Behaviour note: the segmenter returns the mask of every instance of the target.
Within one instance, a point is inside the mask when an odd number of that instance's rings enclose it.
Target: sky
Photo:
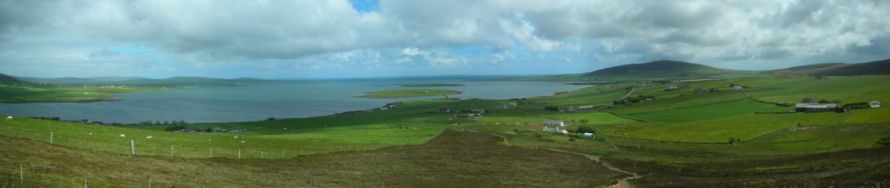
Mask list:
[[[825,62],[862,62],[890,58],[890,0],[687,0],[668,1],[652,0],[402,0],[187,0],[0,0],[0,73],[33,77],[69,77],[134,76],[158,78],[178,76],[282,78],[341,78],[450,75],[531,75],[581,73],[617,65],[667,59],[703,64],[725,69],[762,70]]]

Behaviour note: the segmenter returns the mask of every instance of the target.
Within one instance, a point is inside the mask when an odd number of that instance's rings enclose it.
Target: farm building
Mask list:
[[[578,109],[576,107],[572,106],[567,106],[569,107],[562,108],[561,107],[560,112],[568,113],[570,112],[574,112]]]
[[[484,109],[474,109],[469,111],[473,112],[472,113],[483,114],[484,114],[488,112]]]
[[[877,108],[881,107],[881,102],[879,101],[871,101],[870,103],[869,101],[869,106],[872,108]]]
[[[402,104],[402,102],[392,102],[394,103],[389,103],[384,106],[379,109],[381,110],[390,110],[400,107]]]
[[[580,110],[584,110],[593,109],[594,107],[594,105],[582,105],[584,106],[580,106],[576,109]]]
[[[547,120],[542,123],[543,127],[543,131],[548,132],[554,134],[567,134],[566,126],[563,121],[555,120]]]
[[[709,93],[720,92],[720,90],[716,88],[711,88],[705,89],[701,88],[697,88],[693,90],[693,94],[702,94]]]
[[[677,85],[671,85],[667,87],[663,90],[666,91],[671,91],[675,90],[679,88]]]
[[[799,103],[795,105],[795,111],[798,112],[819,112],[830,111],[834,111],[838,109],[838,104],[836,103]]]

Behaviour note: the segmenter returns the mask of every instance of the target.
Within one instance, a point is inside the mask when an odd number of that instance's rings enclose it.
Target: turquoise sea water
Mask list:
[[[399,84],[406,82],[388,80],[352,81],[303,81],[257,84],[235,87],[185,87],[163,92],[132,93],[120,94],[119,100],[85,103],[42,103],[20,104],[0,104],[0,114],[8,115],[27,116],[59,117],[66,120],[76,120],[85,119],[107,122],[133,123],[149,120],[184,120],[190,122],[219,122],[261,120],[270,117],[285,118],[319,116],[354,110],[366,109],[381,106],[388,102],[413,100],[425,98],[373,99],[358,97],[369,91],[392,89],[400,89]],[[438,88],[459,90],[465,93],[452,97],[467,98],[502,99],[551,95],[555,92],[573,90],[581,87],[557,82],[472,81],[449,81],[446,83],[462,83],[464,86]]]

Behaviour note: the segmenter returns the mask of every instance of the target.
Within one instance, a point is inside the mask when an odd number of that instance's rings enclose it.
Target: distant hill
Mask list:
[[[844,66],[848,65],[844,63],[821,63],[819,64],[815,64],[800,66],[793,67],[769,71],[769,73],[785,75],[809,75]]]
[[[161,79],[157,79],[137,77],[105,77],[79,78],[65,77],[63,78],[21,78],[30,82],[37,83],[61,85],[137,85],[160,86],[186,86],[190,85],[211,86],[219,86],[242,85],[248,83],[273,82],[272,80],[267,80],[251,78],[225,79],[198,77],[176,77]]]
[[[792,75],[807,75],[830,76],[839,76],[862,75],[890,75],[890,59],[883,60],[861,63],[848,64],[844,63],[828,63],[808,65],[793,67],[771,71],[770,72],[775,74]]]
[[[860,75],[890,75],[890,59],[861,63],[855,64],[850,64],[821,72],[815,74],[815,75],[834,76]]]
[[[11,76],[3,74],[0,74],[0,84],[9,84],[22,83],[26,83],[28,82],[23,81]]]
[[[685,62],[668,60],[659,60],[645,63],[622,65],[603,69],[583,74],[582,77],[608,78],[620,79],[625,78],[640,79],[663,78],[681,78],[704,77],[716,76],[725,73],[733,72],[735,71],[719,69],[713,67]]]

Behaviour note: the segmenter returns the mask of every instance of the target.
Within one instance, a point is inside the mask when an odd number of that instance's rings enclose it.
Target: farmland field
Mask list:
[[[890,89],[877,83],[888,77],[869,76],[865,77],[831,77],[821,80],[793,77],[758,77],[682,82],[683,88],[672,91],[662,90],[668,84],[637,84],[628,82],[592,86],[551,96],[500,100],[470,99],[466,100],[434,99],[406,101],[398,109],[363,111],[306,118],[285,118],[243,122],[195,123],[180,125],[150,125],[134,124],[113,126],[18,117],[0,120],[0,133],[4,144],[42,145],[51,144],[48,151],[87,155],[123,164],[125,168],[145,168],[128,161],[137,161],[164,166],[180,164],[184,170],[210,168],[226,172],[220,177],[209,177],[201,173],[180,177],[166,175],[168,166],[147,172],[158,185],[213,185],[213,181],[234,184],[249,182],[272,186],[323,186],[362,185],[376,181],[391,186],[423,186],[437,183],[485,185],[480,178],[499,178],[498,185],[542,186],[541,181],[511,179],[511,172],[550,173],[557,168],[538,166],[541,160],[566,160],[557,164],[569,179],[547,180],[542,182],[562,182],[561,186],[602,186],[616,183],[630,171],[642,176],[628,182],[637,185],[653,185],[657,181],[706,186],[751,184],[768,186],[791,185],[812,181],[835,185],[850,185],[842,177],[883,181],[885,176],[873,170],[886,168],[890,163],[878,157],[884,150],[879,141],[890,136],[890,121],[887,108],[857,109],[849,112],[791,113],[792,109],[767,102],[793,101],[803,96],[843,101],[885,100],[881,93]],[[83,164],[71,169],[46,167],[59,156],[31,152],[19,147],[4,147],[9,154],[3,162],[8,166],[24,158],[41,159],[41,162],[26,162],[32,169],[43,172],[35,178],[44,185],[68,185],[82,177],[68,174],[86,173],[90,179],[99,177],[91,161],[77,161]],[[563,120],[572,132],[581,127],[590,127],[596,130],[595,138],[548,134],[542,131],[541,122],[546,120]],[[128,174],[96,181],[96,185],[128,184],[146,179]],[[208,132],[188,133],[164,130],[174,126],[204,130],[242,128],[246,132]],[[619,97],[637,95],[655,96],[653,100],[630,104],[611,104]],[[562,112],[547,110],[546,106],[573,107],[595,104],[596,109]],[[847,160],[852,166],[836,166],[817,159],[820,155]],[[470,177],[432,171],[461,171],[476,168],[482,175]],[[824,82],[839,88],[836,92],[807,90]],[[284,177],[263,175],[269,169],[305,180],[283,180]],[[825,182],[811,169],[823,169],[834,172]],[[719,92],[695,94],[693,88],[725,88]],[[250,181],[236,182],[220,179],[228,176],[248,176]],[[477,109],[486,109],[477,119],[460,115]],[[750,87],[742,91],[728,89],[728,83],[740,83]],[[130,139],[135,143],[136,159],[129,159]],[[395,178],[402,171],[420,175],[415,178]],[[248,174],[234,171],[241,167],[265,172]],[[341,181],[336,178],[366,178],[355,184]],[[728,180],[711,174],[734,174],[741,178]],[[333,165],[342,170],[306,171]],[[586,164],[589,168],[580,169],[568,164]],[[467,158],[443,157],[458,153]],[[12,176],[16,172],[2,171],[0,175]],[[783,175],[769,176],[752,175],[756,173]],[[670,174],[641,175],[666,171]],[[854,82],[866,84],[842,84],[833,82]],[[482,144],[472,139],[490,140]],[[873,168],[862,168],[869,164],[878,165]],[[602,161],[586,159],[594,156]],[[743,165],[730,168],[735,162]],[[368,177],[367,173],[381,174]],[[182,178],[196,179],[197,183]]]

